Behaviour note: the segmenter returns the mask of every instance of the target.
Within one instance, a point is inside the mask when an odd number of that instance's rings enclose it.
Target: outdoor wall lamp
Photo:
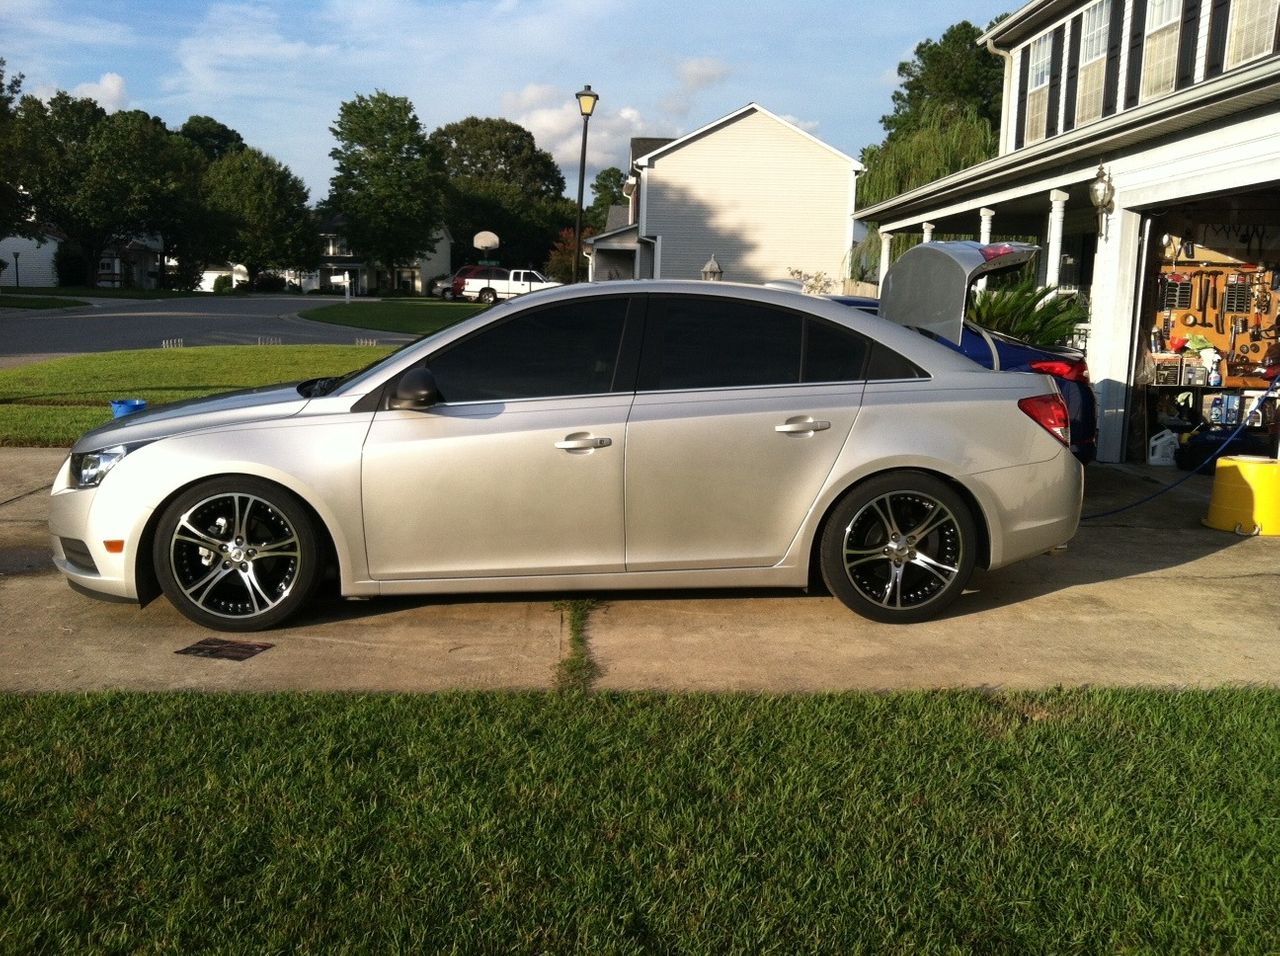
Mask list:
[[[1095,178],[1089,185],[1089,197],[1091,203],[1097,211],[1099,234],[1105,239],[1107,235],[1108,216],[1114,211],[1114,203],[1115,189],[1110,175],[1100,162]]]
[[[588,83],[582,90],[575,94],[583,120],[577,201],[577,214],[575,232],[575,251],[572,268],[572,282],[577,283],[579,279],[580,262],[582,255],[582,223],[588,124],[599,98]]]
[[[702,266],[701,274],[704,281],[720,281],[723,275],[723,271],[713,254],[710,259]]]

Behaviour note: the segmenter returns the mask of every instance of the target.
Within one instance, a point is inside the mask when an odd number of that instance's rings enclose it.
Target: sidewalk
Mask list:
[[[1280,538],[1242,538],[1201,526],[1213,482],[1196,475],[1174,491],[1129,512],[1085,522],[1069,550],[975,577],[970,591],[943,620],[905,627],[874,624],[849,613],[832,598],[785,591],[603,593],[588,626],[589,646],[602,671],[597,689],[804,691],[941,687],[1049,687],[1057,685],[1207,686],[1228,683],[1280,683]],[[0,691],[130,689],[435,691],[459,688],[548,688],[568,640],[555,595],[384,599],[355,602],[326,598],[292,627],[243,637],[275,646],[241,664],[173,653],[214,634],[185,621],[162,598],[147,607],[100,603],[73,593],[49,566],[46,533],[47,488],[64,454],[61,450],[0,448],[0,606],[5,610],[0,652]],[[1148,495],[1184,472],[1143,466],[1089,466],[1085,513],[1103,512]]]

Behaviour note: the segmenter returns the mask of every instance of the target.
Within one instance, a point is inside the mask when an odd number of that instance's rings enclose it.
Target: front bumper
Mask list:
[[[103,487],[80,489],[71,486],[69,458],[63,464],[54,482],[49,507],[49,526],[54,565],[76,589],[93,592],[107,598],[138,600],[134,570],[144,523],[135,519],[129,502],[116,500],[119,496],[104,492]],[[124,548],[116,554],[107,550],[106,541],[124,541]]]

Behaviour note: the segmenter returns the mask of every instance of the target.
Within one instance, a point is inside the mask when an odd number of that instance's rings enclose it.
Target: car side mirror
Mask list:
[[[403,374],[398,381],[393,392],[388,400],[388,409],[420,409],[427,408],[439,402],[440,396],[434,377],[430,370],[424,366],[416,366]]]

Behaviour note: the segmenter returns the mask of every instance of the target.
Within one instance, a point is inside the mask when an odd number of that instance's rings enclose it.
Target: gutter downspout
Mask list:
[[[1011,53],[995,47],[993,39],[988,38],[985,44],[987,51],[1004,60],[1004,80],[1002,98],[1002,111],[1001,116],[998,155],[1003,155],[1009,151],[1007,141],[1007,131],[1011,125],[1008,121],[1011,117],[1005,116],[1005,111],[1014,107],[1012,96],[1013,72],[1012,64],[1013,58]]]

